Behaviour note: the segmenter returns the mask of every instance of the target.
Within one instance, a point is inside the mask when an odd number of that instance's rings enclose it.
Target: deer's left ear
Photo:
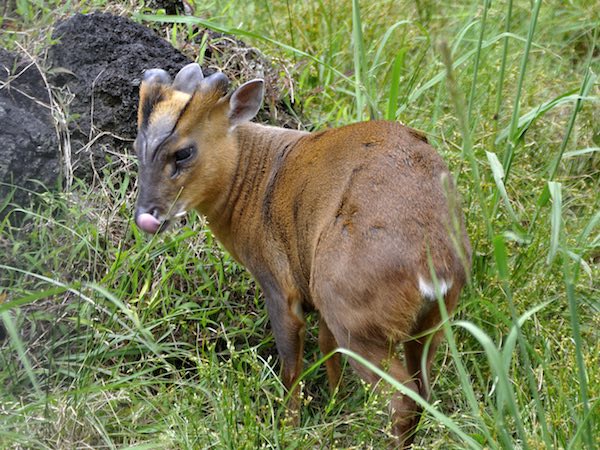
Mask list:
[[[247,82],[234,91],[229,102],[230,107],[229,114],[229,118],[232,125],[235,125],[253,119],[261,107],[264,95],[264,81],[261,79],[256,79]]]

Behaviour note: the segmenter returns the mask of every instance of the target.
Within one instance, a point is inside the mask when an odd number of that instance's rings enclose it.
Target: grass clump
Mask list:
[[[432,381],[434,395],[420,424],[415,448],[540,448],[591,449],[597,446],[600,386],[599,292],[600,222],[600,130],[598,126],[598,7],[584,0],[557,4],[508,2],[248,2],[242,7],[220,2],[195,3],[196,17],[151,15],[137,3],[85,2],[58,3],[25,2],[2,22],[4,46],[36,48],[42,29],[73,10],[114,9],[148,23],[160,23],[166,38],[186,36],[195,24],[240,36],[269,55],[285,60],[310,130],[340,125],[367,118],[399,120],[424,131],[449,163],[461,191],[474,253],[473,272],[456,316],[444,324],[448,342],[439,352]],[[127,175],[121,181],[107,176],[101,184],[76,183],[63,194],[39,194],[34,204],[6,216],[0,223],[0,312],[7,336],[0,348],[0,446],[11,448],[382,448],[389,443],[384,399],[368,390],[347,369],[346,385],[331,397],[316,346],[316,329],[308,329],[303,414],[300,427],[291,427],[285,420],[285,393],[277,376],[276,353],[258,287],[245,271],[220,249],[199,217],[192,216],[178,231],[149,240],[132,225],[135,177]]]

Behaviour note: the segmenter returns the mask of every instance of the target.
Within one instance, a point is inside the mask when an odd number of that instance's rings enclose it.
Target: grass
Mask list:
[[[447,160],[461,191],[474,258],[471,280],[456,314],[442,325],[448,340],[439,351],[432,378],[433,396],[419,427],[415,448],[596,449],[600,424],[600,291],[596,280],[600,279],[600,168],[598,6],[590,1],[553,2],[410,2],[252,1],[243,3],[210,1],[196,4],[198,18],[151,16],[135,2],[84,1],[60,2],[20,2],[16,19],[2,18],[6,30],[0,40],[6,47],[38,50],[54,20],[75,10],[108,9],[132,16],[150,25],[159,22],[167,40],[185,39],[194,22],[237,35],[269,55],[286,60],[309,129],[341,125],[367,117],[399,120],[424,131]],[[0,347],[0,448],[383,448],[389,443],[384,397],[372,392],[346,369],[345,385],[333,396],[328,393],[314,326],[308,329],[301,426],[292,428],[285,420],[285,392],[279,380],[276,354],[260,291],[248,274],[220,249],[200,218],[193,215],[181,229],[150,240],[140,234],[131,221],[135,192],[135,174],[121,168],[105,172],[102,184],[90,185],[76,180],[67,192],[38,194],[31,206],[22,208],[23,223],[10,213],[0,224],[0,316],[8,335]]]

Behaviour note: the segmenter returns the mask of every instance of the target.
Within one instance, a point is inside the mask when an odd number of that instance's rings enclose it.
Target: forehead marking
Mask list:
[[[146,137],[146,144],[141,152],[143,156],[143,162],[149,161],[150,157],[154,158],[160,145],[172,134],[182,114],[185,110],[192,96],[182,92],[172,90],[165,100],[156,104],[150,114],[147,126],[144,133]]]

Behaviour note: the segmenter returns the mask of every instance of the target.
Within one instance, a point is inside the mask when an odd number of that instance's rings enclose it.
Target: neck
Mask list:
[[[236,259],[240,260],[244,239],[252,239],[253,230],[262,224],[260,218],[265,190],[270,177],[276,168],[274,164],[290,146],[309,133],[251,123],[244,123],[232,130],[233,149],[226,173],[230,181],[228,188],[223,190],[216,201],[208,208],[201,209],[208,219],[210,228],[225,247]]]

